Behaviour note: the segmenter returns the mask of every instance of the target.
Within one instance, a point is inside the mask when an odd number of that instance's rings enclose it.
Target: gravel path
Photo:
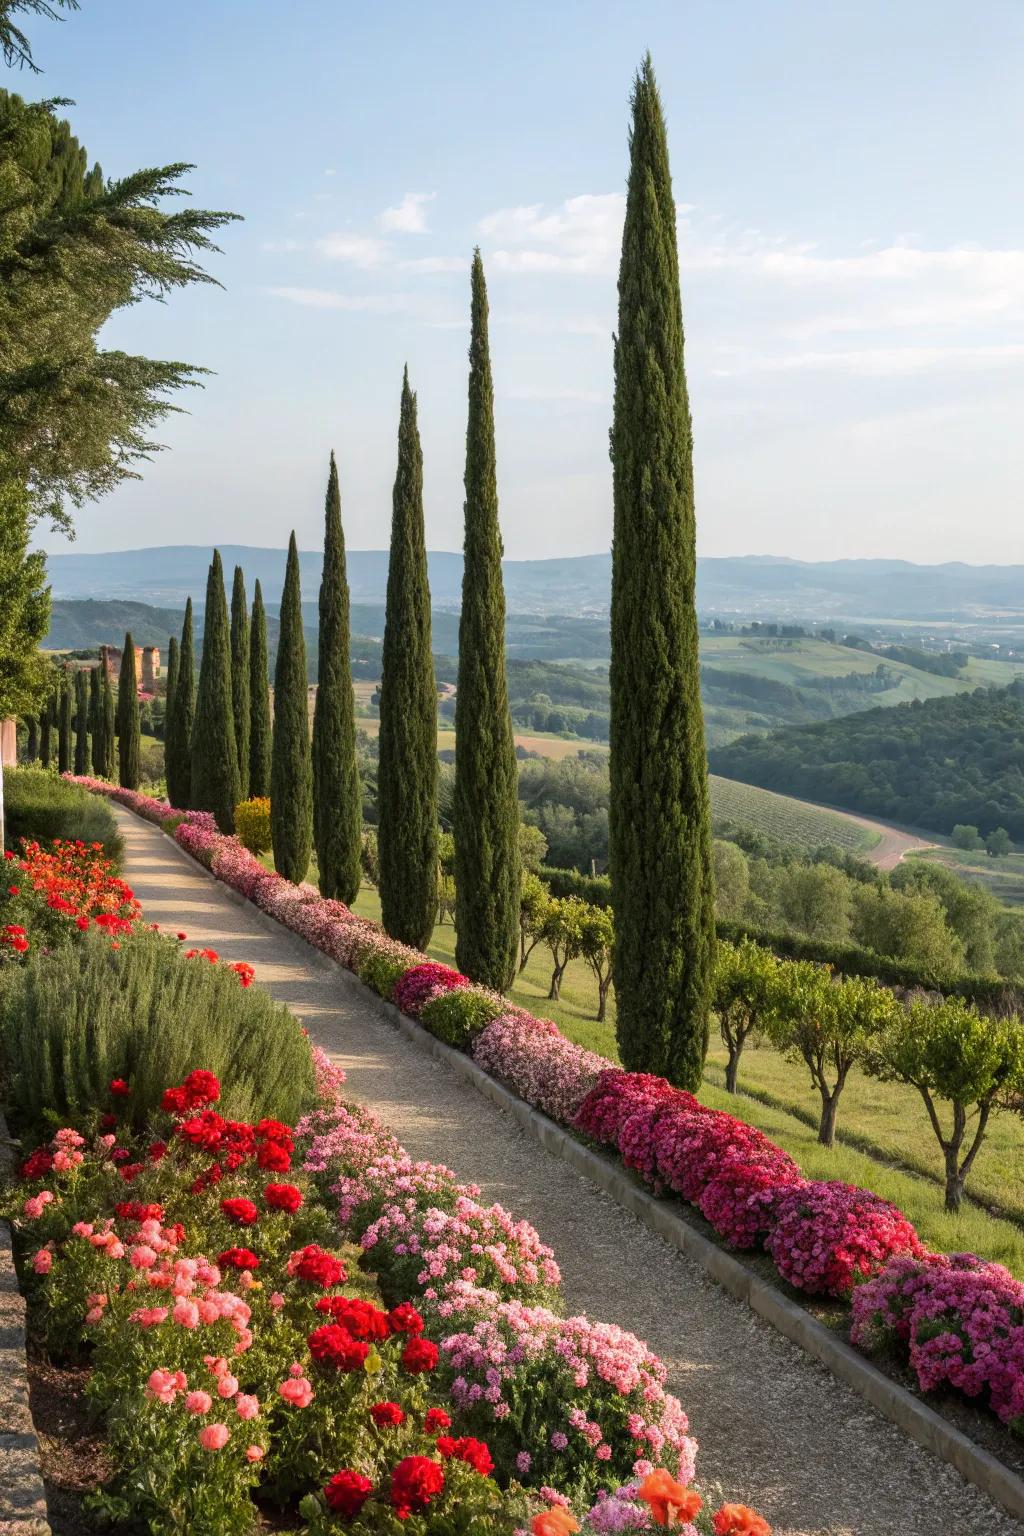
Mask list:
[[[778,1536],[1020,1536],[1024,1529],[943,1463],[918,1447],[842,1385],[591,1185],[541,1148],[490,1102],[405,1040],[342,972],[317,966],[305,945],[282,928],[272,933],[199,870],[157,829],[115,806],[126,845],[126,875],[151,921],[187,932],[190,940],[213,947],[226,959],[254,963],[257,979],[304,1020],[313,1038],[347,1070],[350,1092],[380,1113],[414,1157],[441,1161],[534,1225],[557,1252],[568,1308],[630,1328],[668,1363],[671,1387],[682,1400],[701,1448],[697,1466],[704,1486],[720,1484],[725,1496],[750,1502],[770,1519]]]

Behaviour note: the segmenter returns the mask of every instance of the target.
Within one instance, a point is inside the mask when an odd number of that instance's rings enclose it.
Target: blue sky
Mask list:
[[[429,546],[461,546],[469,256],[480,242],[490,283],[500,499],[506,553],[518,558],[602,551],[611,543],[611,347],[632,70],[650,46],[664,99],[677,197],[701,553],[1024,562],[1024,206],[1019,195],[1024,119],[1024,4],[957,0],[688,0],[491,4],[270,0],[88,0],[61,25],[32,23],[42,80],[7,76],[12,89],[74,98],[67,116],[107,175],[181,159],[197,163],[190,185],[199,204],[243,213],[211,267],[222,284],[130,310],[108,327],[109,344],[206,365],[216,374],[162,434],[168,445],[143,478],[77,515],[81,550],[214,540],[283,546],[293,525],[302,546],[319,546],[328,450],[338,452],[347,540],[354,549],[387,545],[402,364],[419,393]]]

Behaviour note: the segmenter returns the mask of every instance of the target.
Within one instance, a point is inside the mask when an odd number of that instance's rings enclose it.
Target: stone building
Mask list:
[[[161,657],[159,647],[151,646],[146,647],[136,646],[136,675],[141,692],[155,693],[157,680],[161,674]],[[116,682],[119,677],[122,653],[120,648],[110,645],[103,645],[100,649],[101,664],[106,658],[112,682]]]

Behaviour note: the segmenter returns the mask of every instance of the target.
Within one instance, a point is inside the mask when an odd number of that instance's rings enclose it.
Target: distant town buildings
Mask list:
[[[141,692],[152,693],[156,692],[156,682],[161,674],[161,657],[159,647],[152,646],[144,647],[136,646],[136,674]],[[106,660],[112,682],[119,678],[122,653],[121,648],[103,644],[100,648],[100,662]]]

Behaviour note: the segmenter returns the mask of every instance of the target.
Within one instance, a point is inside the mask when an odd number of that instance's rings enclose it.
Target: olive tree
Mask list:
[[[920,1093],[945,1161],[945,1208],[952,1213],[960,1210],[967,1178],[983,1144],[991,1113],[1003,1106],[1019,1107],[1024,1090],[1024,1026],[1018,1018],[996,1019],[984,1016],[960,998],[948,997],[937,1003],[918,1001],[898,1011],[872,1046],[865,1060],[866,1071],[883,1081],[895,1081],[914,1087]]]
[[[611,910],[588,903],[580,927],[580,955],[594,976],[598,990],[598,1010],[596,1016],[597,1022],[604,1022],[606,1018],[608,993],[613,980],[613,967],[614,924]]]
[[[728,1053],[726,1069],[726,1090],[736,1094],[739,1062],[746,1041],[752,1034],[764,1029],[773,1009],[782,971],[786,969],[770,949],[745,938],[738,946],[721,940],[717,948],[713,998],[713,1009],[718,1018],[721,1037]]]
[[[543,923],[542,937],[551,952],[553,964],[552,976],[548,996],[549,1000],[559,1000],[563,976],[569,962],[581,954],[583,926],[587,912],[588,904],[578,897],[561,898],[553,898],[549,901]]]
[[[544,925],[551,899],[547,887],[537,875],[524,869],[521,884],[519,919],[520,938],[518,971],[522,973],[535,947],[544,940]]]

